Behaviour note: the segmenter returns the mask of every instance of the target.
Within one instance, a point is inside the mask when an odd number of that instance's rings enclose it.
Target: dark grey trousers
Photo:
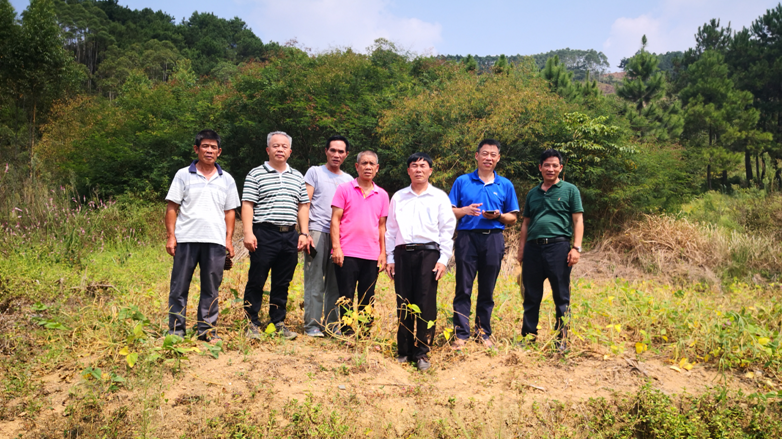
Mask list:
[[[218,290],[222,280],[226,255],[226,248],[222,245],[210,243],[178,243],[176,249],[170,284],[169,307],[169,333],[175,333],[182,336],[186,331],[186,311],[189,288],[196,265],[200,266],[200,273],[201,289],[197,315],[197,327],[199,337],[215,327],[218,317]]]

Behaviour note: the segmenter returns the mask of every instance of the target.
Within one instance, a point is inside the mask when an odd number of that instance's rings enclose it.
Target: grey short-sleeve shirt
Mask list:
[[[313,196],[311,201],[309,218],[310,218],[309,229],[326,233],[330,232],[330,227],[332,211],[332,201],[338,186],[343,183],[351,182],[354,178],[347,173],[335,174],[328,170],[325,165],[310,167],[304,177],[305,182],[314,188]]]

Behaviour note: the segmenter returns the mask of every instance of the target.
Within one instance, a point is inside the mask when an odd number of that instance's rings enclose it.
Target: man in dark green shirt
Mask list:
[[[539,168],[544,181],[527,194],[524,208],[518,257],[519,261],[522,265],[522,281],[524,289],[524,313],[522,329],[522,337],[534,339],[537,335],[540,304],[543,297],[543,286],[545,279],[549,280],[556,309],[556,324],[555,329],[558,333],[558,349],[563,352],[566,348],[567,324],[562,320],[569,315],[570,301],[570,275],[572,267],[579,262],[583,232],[583,209],[579,191],[574,185],[560,180],[559,176],[563,168],[562,155],[557,150],[549,149],[541,154]],[[573,247],[569,244],[572,237]]]

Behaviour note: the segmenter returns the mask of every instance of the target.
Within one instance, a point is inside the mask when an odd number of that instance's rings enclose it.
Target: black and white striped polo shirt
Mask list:
[[[298,204],[310,202],[306,189],[304,178],[301,173],[287,165],[286,171],[279,173],[266,162],[264,164],[251,170],[246,177],[243,190],[242,200],[251,202],[255,204],[254,208],[253,223],[265,222],[283,226],[295,226],[297,222]]]

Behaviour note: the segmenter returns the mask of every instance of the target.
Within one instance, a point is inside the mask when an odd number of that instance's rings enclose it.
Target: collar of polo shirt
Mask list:
[[[197,170],[196,165],[198,161],[199,160],[194,160],[189,167],[188,170],[191,173],[197,173]],[[219,164],[215,163],[216,168],[218,173],[218,175],[222,175],[223,173],[222,169]]]

